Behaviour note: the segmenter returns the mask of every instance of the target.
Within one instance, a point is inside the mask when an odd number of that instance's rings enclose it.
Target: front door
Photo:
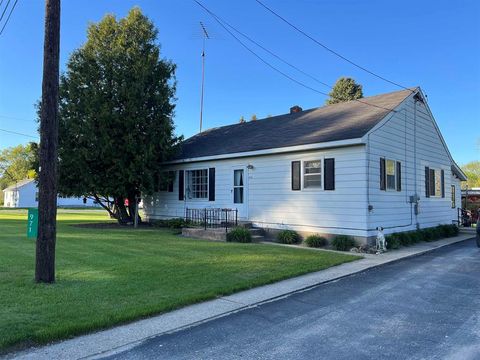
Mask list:
[[[235,167],[232,174],[233,178],[232,194],[233,208],[238,209],[238,219],[248,219],[248,194],[248,190],[247,184],[248,180],[247,175],[247,171],[245,167]]]

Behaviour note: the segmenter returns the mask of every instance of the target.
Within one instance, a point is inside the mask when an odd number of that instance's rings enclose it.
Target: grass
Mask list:
[[[0,214],[0,352],[61,339],[164,312],[197,302],[351,261],[359,258],[351,255],[257,244],[219,243],[181,238],[164,229],[95,229],[72,227],[73,224],[109,221],[104,212],[91,210],[59,210],[56,260],[57,282],[52,285],[40,285],[34,283],[35,240],[26,238],[26,211],[2,210]]]

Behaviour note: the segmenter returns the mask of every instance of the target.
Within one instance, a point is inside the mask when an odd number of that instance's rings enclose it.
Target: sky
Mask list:
[[[265,4],[332,49],[368,69],[406,87],[420,86],[427,95],[429,105],[455,160],[460,164],[480,159],[480,26],[480,2],[476,0],[449,1],[313,0],[263,0]],[[123,18],[133,6],[138,6],[153,21],[159,31],[158,41],[161,45],[161,56],[176,63],[177,95],[175,116],[176,132],[188,137],[198,132],[200,103],[202,38],[199,22],[204,22],[211,38],[206,42],[205,93],[204,104],[204,129],[236,123],[243,115],[247,120],[254,114],[259,118],[288,112],[291,106],[298,105],[305,109],[322,106],[326,97],[292,82],[266,66],[245,49],[192,0],[163,1],[97,0],[62,0],[60,67],[63,72],[70,54],[86,41],[86,30],[89,23],[100,21],[107,12]],[[16,8],[0,39],[0,129],[37,136],[35,104],[41,96],[43,49],[44,0],[18,0]],[[372,76],[326,51],[273,16],[253,0],[234,1],[200,0],[205,6],[232,25],[284,59],[325,83],[332,84],[341,76],[352,77],[363,86],[365,96],[400,90],[396,86]],[[320,91],[328,93],[328,88],[297,72],[250,44],[263,57],[290,76]],[[0,131],[0,150],[35,139]]]

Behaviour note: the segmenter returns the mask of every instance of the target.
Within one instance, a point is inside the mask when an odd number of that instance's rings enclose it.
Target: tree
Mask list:
[[[239,120],[239,123],[245,123],[246,121],[243,115],[242,115]]]
[[[252,115],[250,120],[252,121],[256,121],[257,119],[257,118],[256,114],[254,114]]]
[[[468,178],[467,183],[468,188],[470,189],[473,187],[480,187],[480,161],[472,161],[462,166],[461,167],[463,171],[467,177]]]
[[[60,81],[60,123],[59,176],[60,194],[67,196],[86,196],[94,199],[122,224],[133,222],[136,202],[140,194],[153,194],[165,179],[159,166],[174,154],[175,147],[181,139],[175,136],[173,123],[175,92],[175,64],[160,58],[160,47],[156,42],[158,32],[151,21],[137,8],[133,8],[125,18],[118,20],[112,15],[107,15],[98,23],[91,24],[88,29],[86,43],[72,54],[67,64],[67,69]],[[112,199],[115,206],[109,206]],[[128,198],[128,208],[124,205]]]
[[[327,105],[363,98],[363,94],[362,85],[356,83],[354,79],[345,77],[342,77],[338,79],[329,95],[330,97],[326,101]]]
[[[55,281],[55,256],[56,234],[57,197],[58,125],[59,56],[60,44],[60,0],[46,0],[44,46],[42,92],[42,103],[40,121],[40,145],[38,187],[39,192],[38,201],[38,232],[36,246],[35,281],[39,283],[51,283]]]

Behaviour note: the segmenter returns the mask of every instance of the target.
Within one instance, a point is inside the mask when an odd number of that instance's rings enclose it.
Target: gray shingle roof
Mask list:
[[[249,122],[215,128],[205,131],[187,139],[183,143],[176,160],[269,149],[334,141],[359,138],[363,136],[387,115],[393,109],[412,93],[409,89],[370,97],[361,100],[379,107],[372,106],[356,101],[351,101],[307,110],[292,114],[286,114]]]
[[[34,179],[25,179],[19,181],[15,184],[13,184],[3,190],[4,191],[10,191],[23,187],[23,186],[28,184],[36,180]]]

